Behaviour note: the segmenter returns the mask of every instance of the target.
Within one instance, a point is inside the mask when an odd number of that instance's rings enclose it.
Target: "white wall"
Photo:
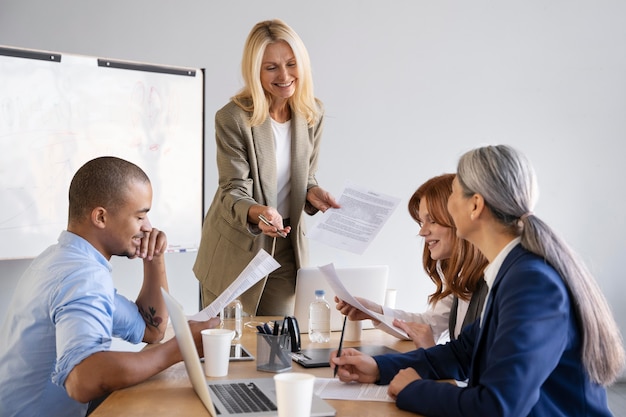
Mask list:
[[[205,201],[208,205],[216,186],[213,115],[240,86],[239,64],[243,43],[252,25],[263,18],[281,17],[297,30],[307,45],[313,61],[317,95],[324,101],[328,112],[318,180],[337,195],[346,179],[401,198],[400,207],[362,257],[334,250],[312,241],[311,259],[314,265],[333,262],[337,265],[389,263],[391,285],[401,289],[396,305],[404,309],[421,310],[432,287],[420,268],[421,241],[417,236],[418,229],[406,212],[406,201],[418,185],[433,175],[454,171],[457,158],[464,151],[483,144],[508,143],[526,152],[535,164],[542,193],[535,213],[559,231],[589,264],[610,301],[623,333],[626,333],[626,305],[621,301],[626,288],[621,261],[626,253],[626,221],[624,215],[623,153],[618,147],[626,135],[626,56],[624,52],[626,3],[621,0],[541,0],[498,2],[491,1],[353,0],[319,0],[314,2],[237,0],[224,2],[189,0],[172,2],[144,0],[99,2],[79,0],[36,1],[0,0],[0,44],[163,64],[206,68],[206,150]],[[190,270],[194,256],[178,254],[169,257],[170,279],[180,285],[188,310],[193,311],[197,285]],[[0,262],[0,288],[10,287],[24,261]],[[122,282],[129,262],[115,262],[117,285],[131,292],[140,278]]]

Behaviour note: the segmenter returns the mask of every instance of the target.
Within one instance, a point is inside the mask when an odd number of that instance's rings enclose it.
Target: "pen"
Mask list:
[[[285,238],[287,235],[281,230],[277,227],[270,223],[267,218],[266,218],[261,214],[258,216],[261,221],[268,226],[271,226],[276,227],[277,231],[277,234],[281,237]]]
[[[337,352],[336,357],[340,357],[341,355],[342,347],[346,324],[347,316],[344,316],[344,318],[341,335],[340,337],[339,346]],[[335,366],[334,370],[333,377],[336,377],[338,366]]]

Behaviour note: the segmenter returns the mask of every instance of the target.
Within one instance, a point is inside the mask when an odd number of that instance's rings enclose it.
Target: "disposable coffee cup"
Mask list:
[[[231,340],[235,337],[235,331],[228,329],[206,329],[201,331],[204,354],[204,371],[206,376],[211,377],[217,377],[226,376],[228,373]]]
[[[277,399],[278,417],[310,417],[315,376],[310,374],[294,372],[276,374],[274,377]]]
[[[385,295],[384,306],[388,307],[389,308],[395,308],[397,292],[397,289],[395,289],[389,288],[388,290],[387,288]]]
[[[355,342],[361,340],[362,326],[362,321],[357,321],[347,320],[345,329],[344,334],[344,341],[348,341]]]

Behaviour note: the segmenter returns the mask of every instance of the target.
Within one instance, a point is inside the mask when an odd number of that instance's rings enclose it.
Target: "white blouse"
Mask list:
[[[274,137],[276,160],[277,194],[277,209],[283,218],[290,218],[290,195],[291,183],[290,179],[291,169],[291,120],[284,123],[279,123],[270,118]]]
[[[449,322],[451,307],[455,296],[451,294],[440,300],[434,305],[429,305],[428,309],[422,313],[412,313],[401,310],[389,308],[383,306],[383,315],[395,318],[409,322],[415,322],[429,325],[433,332],[433,338],[437,344],[443,344],[450,341],[449,326]],[[457,310],[456,314],[457,318],[454,331],[456,336],[459,335],[463,326],[464,319],[469,307],[469,301],[464,300],[459,298]],[[441,278],[445,282],[444,276],[439,263],[437,263],[437,270]],[[375,326],[384,330],[384,327]]]

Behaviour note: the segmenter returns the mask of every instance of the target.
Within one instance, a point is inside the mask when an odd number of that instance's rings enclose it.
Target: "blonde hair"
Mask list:
[[[570,291],[583,341],[582,352],[582,361],[592,381],[604,385],[609,385],[614,382],[623,368],[625,360],[622,338],[610,308],[595,279],[578,256],[549,226],[533,214],[532,210],[538,195],[535,173],[531,165],[524,155],[509,146],[499,145],[479,148],[468,152],[462,156],[458,164],[457,178],[466,196],[480,194],[484,199],[486,205],[500,223],[509,229],[512,234],[521,236],[521,243],[524,248],[541,257],[557,271]]]
[[[303,115],[309,127],[313,126],[319,117],[319,107],[314,95],[313,81],[310,60],[306,47],[298,35],[293,29],[280,19],[261,21],[253,27],[245,43],[241,66],[244,87],[231,99],[244,110],[252,113],[249,121],[251,126],[257,126],[263,123],[269,115],[269,110],[272,98],[263,88],[260,79],[260,75],[263,56],[268,45],[280,42],[286,42],[293,51],[297,63],[298,79],[294,95],[289,100],[289,104],[293,112]]]

